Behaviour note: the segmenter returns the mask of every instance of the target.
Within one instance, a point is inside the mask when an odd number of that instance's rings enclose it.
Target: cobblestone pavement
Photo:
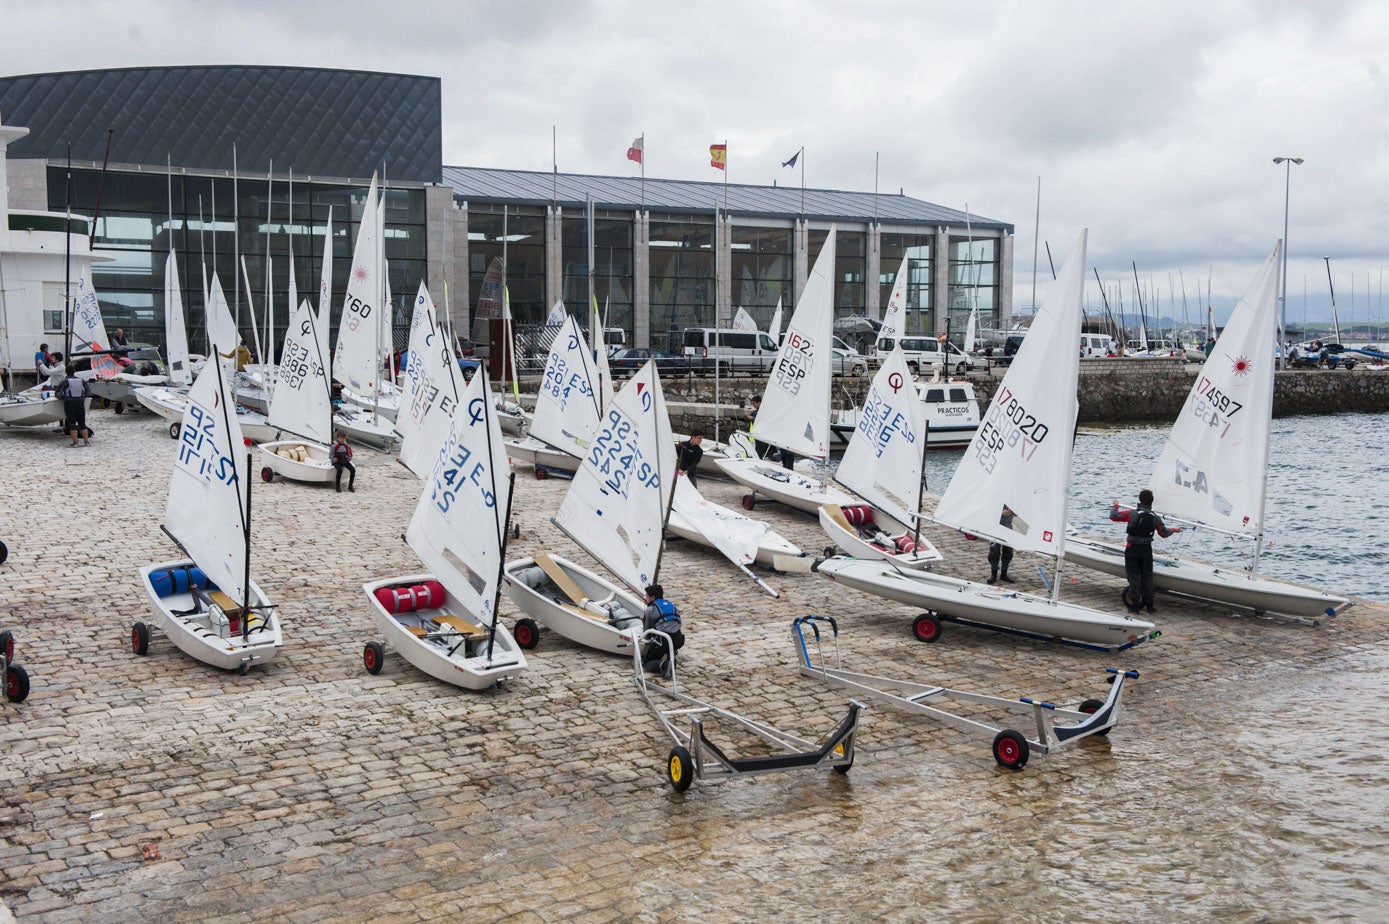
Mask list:
[[[847,696],[797,674],[788,624],[807,611],[839,617],[846,665],[1008,696],[1034,694],[1065,704],[1101,693],[1106,665],[1139,669],[1115,733],[1007,773],[994,765],[986,740],[876,706],[864,715],[853,772],[768,775],[670,792],[662,775],[669,741],[632,686],[628,661],[580,649],[546,632],[526,674],[503,688],[475,695],[432,680],[393,654],[375,678],[361,667],[362,643],[375,637],[360,584],[419,566],[401,539],[421,486],[386,454],[360,450],[357,494],[283,482],[255,485],[254,576],[281,608],[287,643],[275,664],[240,677],[195,663],[157,634],[146,659],[129,651],[130,624],[149,615],[135,569],[173,551],[159,527],[174,444],[151,414],[92,412],[93,446],[73,449],[51,433],[0,432],[0,532],[12,551],[0,574],[0,625],[14,630],[34,688],[25,704],[1,704],[0,893],[21,921],[687,920],[851,919],[1142,918],[1160,908],[1237,920],[1265,919],[1304,888],[1269,869],[1269,843],[1243,849],[1234,804],[1257,790],[1261,749],[1221,720],[1222,704],[1328,671],[1385,643],[1386,609],[1363,603],[1320,629],[1229,615],[1216,607],[1160,600],[1161,639],[1120,655],[1102,655],[948,625],[942,642],[926,647],[909,636],[911,612],[809,575],[772,576],[783,598],[768,599],[714,553],[672,542],[661,579],[687,616],[681,680],[687,690],[809,738],[826,734],[843,717]],[[515,556],[550,549],[586,561],[548,522],[569,482],[540,481],[518,468]],[[982,578],[986,546],[934,529],[949,574]],[[808,551],[827,544],[813,519],[770,504],[756,512]],[[1079,571],[1065,578],[1065,598],[1113,610],[1120,582]],[[736,507],[739,490],[706,477],[700,485],[713,500]],[[1034,559],[1020,555],[1014,569],[1022,588],[1040,588]],[[1211,770],[1211,753],[1235,754],[1237,767]]]

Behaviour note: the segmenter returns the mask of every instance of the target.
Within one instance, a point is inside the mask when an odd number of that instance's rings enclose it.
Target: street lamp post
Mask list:
[[[1280,369],[1286,369],[1287,352],[1286,323],[1287,262],[1288,246],[1288,228],[1290,177],[1291,165],[1302,165],[1304,158],[1279,156],[1272,159],[1274,164],[1285,164],[1285,205],[1282,262],[1282,277],[1280,301],[1280,342],[1279,347]]]

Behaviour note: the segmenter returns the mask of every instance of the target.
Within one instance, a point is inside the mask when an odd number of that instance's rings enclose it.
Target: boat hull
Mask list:
[[[28,427],[49,425],[62,422],[65,416],[63,400],[48,392],[46,397],[36,394],[26,393],[19,395],[8,395],[0,396],[0,425],[11,427]]]
[[[1003,591],[996,587],[930,573],[898,571],[885,563],[846,558],[832,558],[820,563],[817,570],[837,583],[910,606],[931,611],[943,616],[1000,629],[1111,649],[1124,647],[1144,641],[1154,630],[1154,624],[1123,615],[1117,615],[1018,592]]]
[[[759,494],[783,504],[816,515],[823,504],[853,505],[860,502],[854,497],[803,473],[789,470],[760,459],[719,459],[716,464],[728,477],[751,490],[754,502]]]
[[[393,420],[383,416],[373,419],[371,411],[344,405],[335,412],[332,419],[332,425],[335,430],[342,430],[351,441],[381,449],[390,449],[400,438],[394,428]]]
[[[375,411],[376,416],[385,418],[393,423],[398,415],[400,397],[397,391],[387,387],[378,398],[374,399],[368,396],[361,395],[348,389],[343,389],[342,396],[344,402],[361,408],[370,414]]]
[[[258,446],[262,463],[274,473],[291,480],[309,483],[327,483],[335,480],[336,472],[331,461],[331,449],[324,445],[304,440],[280,440],[262,443]],[[307,458],[302,461],[277,454],[280,449],[302,448]]]
[[[594,609],[580,608],[549,582],[534,586],[541,570],[534,557],[507,562],[503,570],[503,590],[516,606],[537,622],[570,641],[604,652],[631,657],[634,641],[642,632],[641,617],[645,604],[629,592],[558,555],[549,555],[549,559],[587,596],[590,605],[597,607],[604,603],[618,602],[635,620],[634,626],[619,628],[609,622],[606,615]]]
[[[567,472],[578,472],[581,460],[533,437],[528,437],[517,440],[506,440],[506,447],[508,455],[511,459],[540,468],[551,468]]]
[[[758,543],[754,560],[758,564],[775,569],[778,556],[798,557],[805,554],[801,549],[781,535],[769,530]],[[667,528],[671,533],[689,541],[718,551],[718,547],[702,532],[677,511],[671,510],[667,523]],[[732,516],[739,516],[732,511],[725,511]]]
[[[446,591],[444,606],[400,614],[388,613],[374,594],[378,589],[422,584],[436,579],[430,574],[420,574],[385,579],[363,584],[373,622],[391,647],[409,663],[435,679],[469,690],[484,690],[519,676],[527,669],[526,659],[510,633],[498,620],[490,660],[487,654],[487,638],[462,640],[455,635],[435,638],[420,637],[411,632],[408,627],[430,625],[441,628],[434,618],[447,614],[457,615],[472,623],[475,617],[459,601]]]
[[[266,596],[253,580],[250,584],[250,599],[253,608],[266,614],[259,625],[253,624],[247,640],[243,641],[240,632],[221,635],[211,612],[180,615],[198,605],[190,592],[160,597],[155,591],[151,579],[153,572],[194,567],[195,563],[189,559],[147,565],[140,569],[141,582],[154,614],[156,625],[178,649],[199,661],[224,670],[238,670],[250,666],[267,665],[273,662],[282,643],[280,624]]]
[[[819,522],[825,533],[836,546],[854,558],[881,561],[890,561],[899,567],[917,570],[927,570],[944,557],[924,536],[917,540],[917,548],[910,553],[891,552],[865,539],[845,521],[842,511],[832,505],[823,505],[818,510]],[[912,534],[914,531],[879,509],[873,507],[874,521],[882,532],[891,538]]]
[[[164,387],[136,387],[133,392],[139,404],[167,421],[181,422],[188,403],[187,390]]]
[[[1168,555],[1154,554],[1154,587],[1158,590],[1260,611],[1310,619],[1332,615],[1349,605],[1349,600],[1318,590],[1251,575],[1246,571],[1220,568],[1201,562]],[[1118,578],[1125,578],[1123,546],[1102,541],[1071,537],[1066,542],[1066,560]]]

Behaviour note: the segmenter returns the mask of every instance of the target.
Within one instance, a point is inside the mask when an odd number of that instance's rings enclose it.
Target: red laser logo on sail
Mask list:
[[[1241,376],[1249,374],[1250,370],[1250,360],[1245,356],[1240,356],[1232,360],[1232,369],[1235,374]]]
[[[365,266],[355,266],[352,271],[354,278],[360,281],[366,280],[369,276],[369,272]]]

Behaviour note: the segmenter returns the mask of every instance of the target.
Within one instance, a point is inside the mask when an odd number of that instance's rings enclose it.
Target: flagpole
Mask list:
[[[724,210],[727,211],[728,207],[728,176],[727,139],[725,139],[724,146],[724,159],[723,163],[724,183]]]
[[[874,224],[877,224],[878,210],[879,171],[879,162],[880,152],[875,151],[875,170],[874,201],[874,210],[873,212]]]
[[[641,211],[644,212],[644,193],[645,171],[645,163],[644,142],[645,136],[643,131],[641,138],[642,142],[640,168],[641,166]]]
[[[557,201],[557,126],[552,125],[552,209]]]

